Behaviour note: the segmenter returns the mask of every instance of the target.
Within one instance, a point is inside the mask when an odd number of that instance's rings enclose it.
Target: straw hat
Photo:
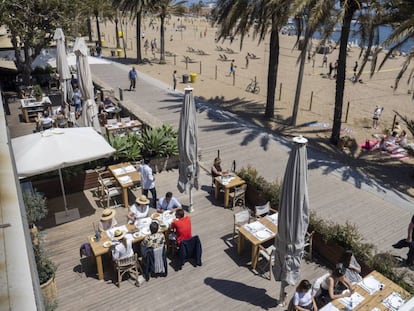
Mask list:
[[[150,203],[149,199],[144,195],[141,195],[137,200],[136,198],[136,202],[139,204],[146,205]]]
[[[111,219],[115,216],[115,210],[108,208],[106,209],[104,209],[101,216],[101,221],[105,221]]]
[[[116,240],[120,240],[125,237],[126,232],[118,229],[114,231],[113,239]]]

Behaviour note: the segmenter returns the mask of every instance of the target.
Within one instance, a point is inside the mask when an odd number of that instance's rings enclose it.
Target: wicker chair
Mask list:
[[[125,273],[133,274],[135,278],[135,285],[139,287],[139,273],[141,272],[142,275],[142,269],[138,261],[137,255],[136,253],[131,256],[116,260],[115,261],[115,269],[117,270],[118,282],[118,286],[119,288],[122,281],[122,278]]]

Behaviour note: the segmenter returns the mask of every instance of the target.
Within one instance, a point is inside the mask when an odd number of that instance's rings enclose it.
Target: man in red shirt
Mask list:
[[[184,240],[188,239],[192,237],[191,224],[191,220],[189,216],[184,216],[184,210],[182,209],[177,209],[175,215],[177,219],[173,221],[171,225],[171,229],[175,230],[176,234],[176,236],[178,247],[183,239]]]

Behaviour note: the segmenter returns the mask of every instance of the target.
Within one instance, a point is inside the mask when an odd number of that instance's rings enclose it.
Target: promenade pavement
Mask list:
[[[356,224],[365,240],[374,244],[379,252],[388,252],[405,257],[406,250],[394,250],[391,245],[406,235],[406,230],[409,220],[414,212],[414,200],[387,185],[367,177],[359,171],[330,158],[315,149],[308,148],[308,155],[310,208],[323,218],[340,223],[350,222]],[[258,126],[207,103],[199,101],[196,97],[199,128],[199,145],[201,149],[201,165],[208,171],[219,150],[225,168],[229,168],[233,160],[236,160],[237,169],[250,165],[269,181],[277,180],[282,181],[292,141]],[[135,115],[146,117],[150,116],[154,122],[171,124],[174,128],[178,128],[179,117],[183,94],[172,90],[171,86],[150,77],[142,73],[139,66],[135,65],[138,71],[137,90],[131,92],[127,91],[129,86],[128,73],[130,66],[117,63],[106,65],[91,65],[93,79],[108,89],[113,89],[117,95],[119,89],[124,90],[122,104]],[[197,97],[197,82],[193,92]]]

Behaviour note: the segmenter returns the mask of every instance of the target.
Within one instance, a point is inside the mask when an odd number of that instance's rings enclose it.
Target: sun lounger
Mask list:
[[[195,49],[191,47],[187,47],[187,52],[195,53],[197,51]]]
[[[193,59],[188,56],[184,56],[184,60],[182,61],[186,62],[191,63],[196,63],[197,61]]]
[[[226,49],[225,53],[234,54],[236,54],[236,52],[230,48],[226,48]]]
[[[216,45],[216,49],[219,51],[224,51],[224,49],[220,46]]]

